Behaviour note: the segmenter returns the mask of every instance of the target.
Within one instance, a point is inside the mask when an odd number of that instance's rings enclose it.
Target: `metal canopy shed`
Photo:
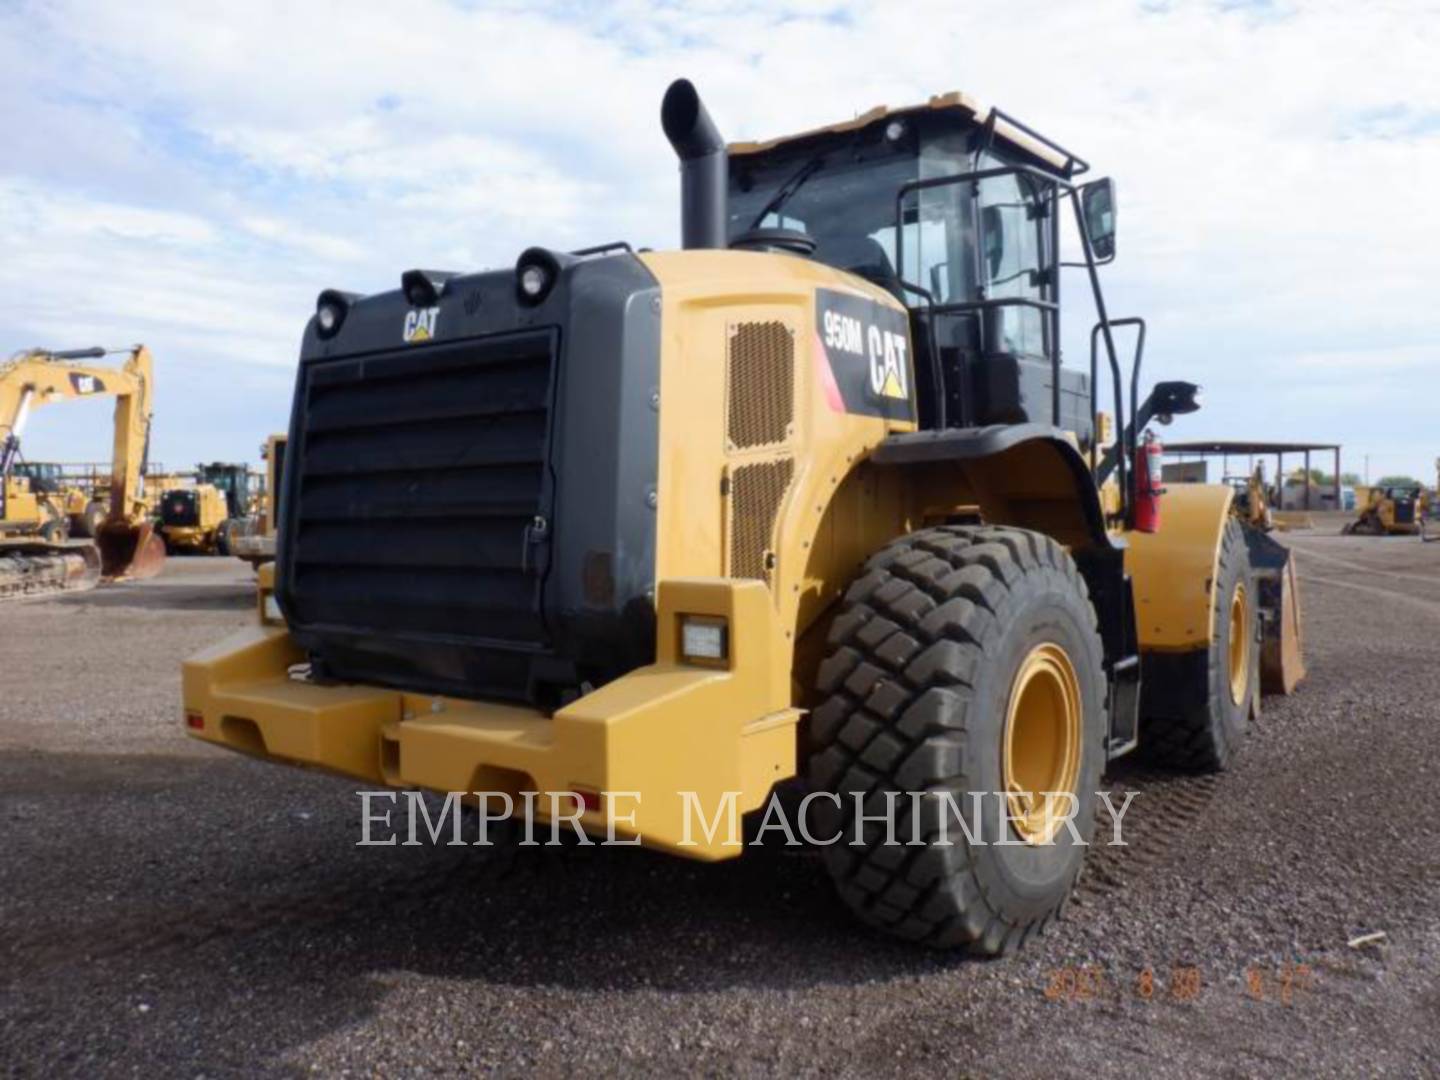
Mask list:
[[[1173,455],[1183,460],[1188,457],[1253,457],[1275,455],[1277,493],[1284,484],[1284,456],[1302,454],[1306,482],[1304,493],[1304,509],[1311,509],[1310,500],[1311,486],[1309,482],[1312,452],[1329,452],[1333,454],[1333,473],[1335,504],[1337,509],[1342,508],[1340,473],[1340,444],[1229,440],[1164,443],[1166,456]]]

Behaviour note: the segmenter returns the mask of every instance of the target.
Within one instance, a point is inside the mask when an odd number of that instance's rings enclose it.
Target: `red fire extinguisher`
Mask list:
[[[1148,533],[1158,532],[1160,524],[1160,497],[1163,493],[1161,463],[1163,448],[1152,432],[1146,432],[1144,440],[1137,446],[1132,464],[1134,496],[1133,503],[1133,526],[1136,531]]]

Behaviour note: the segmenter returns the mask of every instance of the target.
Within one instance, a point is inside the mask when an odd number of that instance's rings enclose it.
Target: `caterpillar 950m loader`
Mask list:
[[[1015,946],[1058,914],[1079,874],[1105,763],[1140,746],[1188,768],[1224,768],[1257,705],[1262,617],[1278,626],[1283,587],[1263,598],[1228,485],[1174,487],[1157,532],[1136,529],[1136,512],[1157,489],[1133,481],[1137,438],[1150,422],[1197,408],[1197,387],[1172,381],[1125,405],[1114,329],[1096,268],[1114,255],[1115,193],[1107,180],[1076,186],[1086,162],[1007,115],[956,93],[777,141],[724,146],[691,83],[667,91],[661,123],[680,159],[683,251],[633,251],[623,243],[569,253],[530,248],[511,271],[405,271],[398,290],[370,296],[325,290],[304,336],[284,473],[277,563],[262,569],[258,624],[185,664],[183,713],[191,735],[252,754],[335,770],[370,783],[487,794],[487,808],[538,791],[537,811],[705,860],[743,850],[721,813],[757,811],[778,781],[803,780],[808,836],[822,846],[842,898],[867,922],[912,940],[994,954]],[[1079,266],[1100,314],[1090,373],[1060,366],[1061,214],[1078,220]],[[941,831],[958,806],[971,829]],[[1111,394],[1096,393],[1100,357]]]
[[[58,352],[30,349],[0,364],[0,600],[66,590],[90,588],[102,579],[143,578],[158,573],[165,559],[162,541],[154,535],[142,489],[149,438],[153,395],[153,362],[145,346],[134,346],[121,367],[109,368],[80,362],[106,357],[108,351],[100,347]],[[68,542],[67,507],[32,489],[32,478],[16,467],[21,454],[21,438],[31,411],[46,404],[95,396],[112,396],[116,399],[108,511],[94,526],[94,542]]]

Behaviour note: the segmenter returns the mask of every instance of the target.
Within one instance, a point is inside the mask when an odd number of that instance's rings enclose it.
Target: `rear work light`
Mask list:
[[[681,639],[680,652],[683,659],[688,662],[712,665],[725,664],[728,660],[728,627],[726,619],[717,616],[681,615],[680,620]]]

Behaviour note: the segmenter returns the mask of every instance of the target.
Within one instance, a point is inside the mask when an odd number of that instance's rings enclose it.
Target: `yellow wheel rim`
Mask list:
[[[1078,796],[1077,785],[1080,759],[1083,704],[1075,668],[1064,648],[1052,642],[1035,646],[1020,664],[1009,695],[1003,743],[1002,772],[1012,825],[1021,838],[1031,844],[1044,844],[1051,840],[1074,804],[1065,795]]]
[[[1232,595],[1229,614],[1228,667],[1230,693],[1233,704],[1243,705],[1248,684],[1248,670],[1250,659],[1248,598],[1243,584],[1237,584]]]

